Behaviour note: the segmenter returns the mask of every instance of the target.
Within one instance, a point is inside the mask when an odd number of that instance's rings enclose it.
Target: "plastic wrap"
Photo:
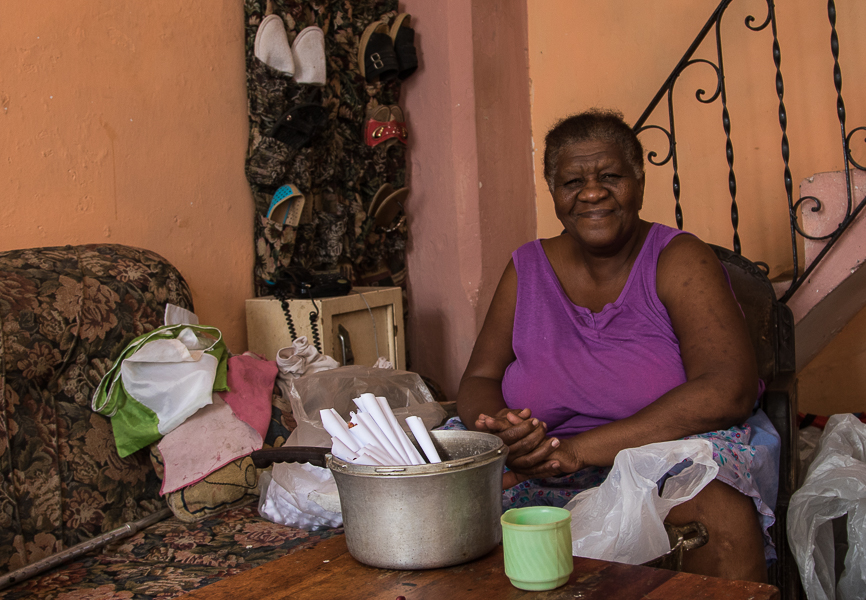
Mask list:
[[[788,540],[799,570],[802,583],[809,600],[866,599],[866,425],[850,414],[839,414],[829,418],[807,472],[803,485],[791,497],[787,516]],[[847,514],[847,550],[843,569],[837,585],[836,581],[833,521]]]
[[[712,444],[706,440],[679,440],[652,444],[619,452],[609,475],[600,486],[581,492],[564,507],[572,512],[572,539],[573,555],[631,564],[642,564],[670,551],[671,547],[663,521],[673,507],[691,499],[707,485],[718,474],[718,466],[712,458]],[[658,480],[676,465],[688,459],[691,464],[666,480],[661,497],[658,491]]]
[[[404,430],[409,429],[404,420],[409,416],[419,416],[428,430],[440,425],[446,415],[445,410],[433,398],[420,376],[411,372],[360,366],[345,366],[339,368],[306,375],[293,381],[290,397],[293,413],[297,425],[286,442],[286,446],[303,446],[332,447],[331,437],[322,424],[320,414],[321,409],[334,408],[345,421],[351,420],[350,412],[358,410],[352,400],[364,393],[386,398],[395,416]]]

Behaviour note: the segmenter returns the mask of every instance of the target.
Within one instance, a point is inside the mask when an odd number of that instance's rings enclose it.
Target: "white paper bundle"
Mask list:
[[[423,423],[422,418],[415,416],[406,417],[406,421],[418,442],[428,459],[430,463],[440,463],[441,460]]]
[[[411,464],[416,465],[420,465],[425,463],[420,454],[411,442],[405,432],[400,426],[388,403],[387,399],[383,397],[376,397],[378,404],[388,420]]]
[[[324,428],[331,436],[340,440],[350,451],[357,452],[361,446],[351,434],[348,427],[341,417],[332,409],[322,409],[320,414]]]
[[[332,453],[343,460],[357,464],[392,466],[417,465],[425,464],[424,458],[411,442],[407,434],[401,427],[386,398],[366,393],[353,400],[360,410],[356,413],[351,413],[351,425],[347,425],[341,416],[333,409],[322,409],[320,413],[323,425],[332,437]],[[430,462],[441,462],[421,419],[409,417],[407,422]],[[415,431],[417,427],[424,435]]]

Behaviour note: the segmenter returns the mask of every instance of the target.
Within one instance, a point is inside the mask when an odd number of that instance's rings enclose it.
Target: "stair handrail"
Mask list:
[[[866,205],[866,195],[854,205],[852,165],[855,169],[866,171],[852,156],[850,145],[852,137],[859,132],[866,133],[866,126],[859,126],[847,133],[845,107],[842,95],[842,75],[839,60],[839,40],[836,25],[836,0],[827,0],[827,8],[831,31],[831,50],[834,59],[833,78],[837,94],[836,109],[841,131],[847,198],[845,216],[834,230],[822,235],[811,235],[804,231],[798,219],[798,211],[805,210],[808,203],[812,203],[811,212],[819,212],[823,207],[822,201],[814,196],[803,196],[793,201],[793,181],[789,165],[790,147],[787,135],[787,113],[784,102],[784,84],[781,68],[781,50],[778,38],[777,22],[774,0],[766,0],[767,14],[762,23],[755,25],[756,19],[752,14],[745,18],[745,27],[754,32],[760,32],[769,26],[773,38],[772,51],[775,68],[775,87],[779,99],[778,112],[781,134],[781,148],[784,165],[783,176],[790,224],[793,273],[790,285],[780,298],[783,303],[788,301],[840,238]],[[722,123],[726,138],[725,149],[728,166],[728,182],[731,201],[731,221],[733,228],[733,252],[743,254],[738,230],[739,219],[733,145],[731,139],[731,118],[728,110],[722,45],[721,24],[725,12],[734,0],[721,0],[679,61],[632,128],[638,134],[651,129],[663,132],[668,139],[668,151],[663,159],[658,160],[658,152],[649,151],[646,158],[651,165],[662,166],[671,161],[673,169],[672,183],[677,227],[682,230],[684,221],[680,198],[681,190],[676,145],[676,134],[673,92],[679,76],[691,65],[701,63],[712,67],[717,77],[717,88],[709,97],[702,87],[694,94],[699,102],[709,104],[720,98],[722,107]],[[798,235],[805,239],[827,242],[801,274],[797,247]],[[716,62],[705,59],[695,59],[694,56],[712,30],[715,30]],[[666,96],[667,101],[668,127],[646,123]],[[756,262],[769,273],[766,263]]]

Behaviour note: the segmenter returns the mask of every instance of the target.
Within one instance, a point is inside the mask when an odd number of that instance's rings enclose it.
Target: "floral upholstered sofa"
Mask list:
[[[116,451],[110,419],[91,411],[91,395],[105,372],[133,338],[163,324],[164,306],[169,302],[192,310],[191,292],[181,275],[170,263],[152,252],[118,245],[102,244],[17,250],[0,253],[0,547],[0,577],[165,508],[167,501],[159,496],[160,474],[146,449],[121,460]],[[84,598],[139,600],[147,598],[169,599],[257,566],[342,531],[309,532],[278,525],[259,517],[255,493],[244,493],[225,510],[218,505],[203,518],[183,521],[172,515],[136,533],[1,590],[1,599],[42,598],[65,600]],[[279,445],[292,426],[290,410],[283,411],[276,402],[266,444]],[[249,489],[255,490],[256,468],[241,464],[241,470],[253,469]]]

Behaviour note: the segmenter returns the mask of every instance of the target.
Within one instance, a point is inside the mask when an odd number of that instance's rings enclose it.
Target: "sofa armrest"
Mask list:
[[[763,397],[762,406],[781,438],[782,450],[781,455],[779,497],[787,499],[796,490],[799,480],[799,461],[797,413],[797,380],[794,372],[783,372],[769,383]]]

